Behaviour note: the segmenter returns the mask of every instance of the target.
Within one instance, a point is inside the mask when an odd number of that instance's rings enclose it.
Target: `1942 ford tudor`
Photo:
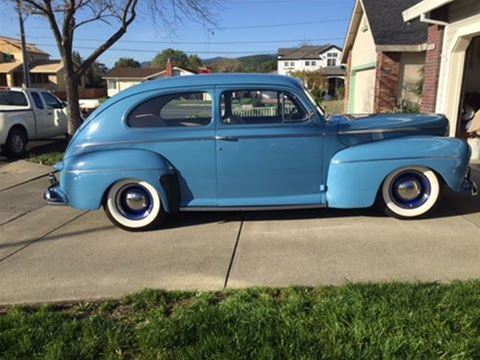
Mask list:
[[[143,230],[157,227],[164,219],[166,214],[181,211],[247,209],[327,207],[334,208],[367,208],[379,202],[389,214],[402,218],[414,218],[428,213],[438,201],[443,185],[457,191],[476,195],[476,187],[469,177],[469,147],[464,141],[447,137],[448,120],[442,115],[379,115],[353,120],[343,116],[328,120],[299,81],[289,77],[268,75],[198,75],[151,81],[131,88],[108,100],[83,123],[70,142],[63,161],[55,165],[55,172],[50,175],[51,185],[44,197],[52,204],[65,204],[81,210],[95,210],[102,206],[113,223],[127,230]]]

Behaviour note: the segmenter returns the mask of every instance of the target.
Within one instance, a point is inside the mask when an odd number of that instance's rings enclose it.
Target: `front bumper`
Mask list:
[[[469,193],[473,196],[477,196],[478,194],[478,188],[476,184],[471,178],[471,170],[469,167],[468,170],[464,180],[462,184],[462,192]]]
[[[65,205],[67,204],[67,200],[65,195],[62,191],[59,184],[58,180],[56,179],[55,172],[51,172],[48,177],[50,182],[50,185],[48,189],[44,194],[44,199],[47,201],[48,205]]]

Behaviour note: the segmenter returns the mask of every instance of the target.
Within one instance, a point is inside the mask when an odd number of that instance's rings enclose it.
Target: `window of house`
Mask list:
[[[47,107],[56,109],[61,108],[63,108],[63,105],[60,100],[50,93],[46,92],[42,92],[42,96],[44,100],[47,105]]]
[[[330,58],[336,58],[338,57],[338,53],[327,53],[327,57]]]
[[[107,83],[108,89],[116,89],[117,86],[117,82],[114,80],[107,80]]]
[[[265,90],[240,90],[238,91],[228,91],[223,93],[221,99],[221,105],[222,123],[230,125],[246,124],[249,125],[272,124],[279,124],[289,122],[305,121],[307,118],[307,113],[299,102],[291,95],[285,92]]]
[[[316,61],[312,61],[311,64],[312,66],[316,66]]]
[[[292,66],[294,66],[294,62],[290,62],[290,66],[294,67]]]
[[[337,62],[336,63],[336,59],[328,59],[327,62],[327,66],[332,67],[336,66]]]
[[[148,100],[138,106],[128,115],[127,124],[132,127],[192,127],[208,125],[211,121],[212,117],[212,103],[210,94],[206,92],[193,92],[191,93],[181,93],[165,95]]]
[[[36,92],[31,92],[31,95],[35,104],[36,108],[40,109],[44,109],[44,106],[39,94]]]
[[[310,61],[305,61],[305,66],[310,66]]]
[[[285,61],[284,64],[284,66],[289,66],[289,62],[287,61]]]

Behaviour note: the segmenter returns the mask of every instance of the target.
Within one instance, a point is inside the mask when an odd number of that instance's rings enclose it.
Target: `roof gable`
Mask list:
[[[345,41],[343,57],[343,62],[345,62],[352,47],[361,24],[362,15],[365,15],[376,46],[384,46],[388,45],[392,46],[411,45],[424,45],[427,41],[427,24],[417,21],[409,23],[405,23],[403,19],[402,12],[420,2],[422,0],[356,0]]]
[[[417,21],[409,23],[404,22],[402,12],[420,2],[420,0],[361,0],[363,4],[374,39],[376,45],[419,45],[427,42],[427,24]]]

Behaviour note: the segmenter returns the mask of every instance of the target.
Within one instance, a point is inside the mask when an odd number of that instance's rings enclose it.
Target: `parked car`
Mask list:
[[[31,89],[0,87],[0,145],[7,156],[11,158],[20,158],[26,155],[27,146],[28,140],[44,139],[66,134],[67,132],[67,115],[64,103],[51,93],[43,89]]]
[[[443,184],[458,192],[476,193],[476,187],[469,177],[469,148],[463,140],[447,137],[448,120],[442,115],[379,115],[353,120],[341,116],[328,121],[301,83],[290,77],[267,75],[209,75],[181,77],[147,82],[120,93],[106,102],[83,123],[69,144],[63,162],[57,164],[50,177],[52,184],[44,196],[50,204],[67,204],[77,209],[94,210],[103,206],[112,223],[128,230],[142,230],[156,227],[164,221],[166,214],[187,211],[246,209],[251,210],[319,207],[342,208],[368,208],[378,201],[389,214],[402,218],[413,218],[428,213],[438,202]]]

